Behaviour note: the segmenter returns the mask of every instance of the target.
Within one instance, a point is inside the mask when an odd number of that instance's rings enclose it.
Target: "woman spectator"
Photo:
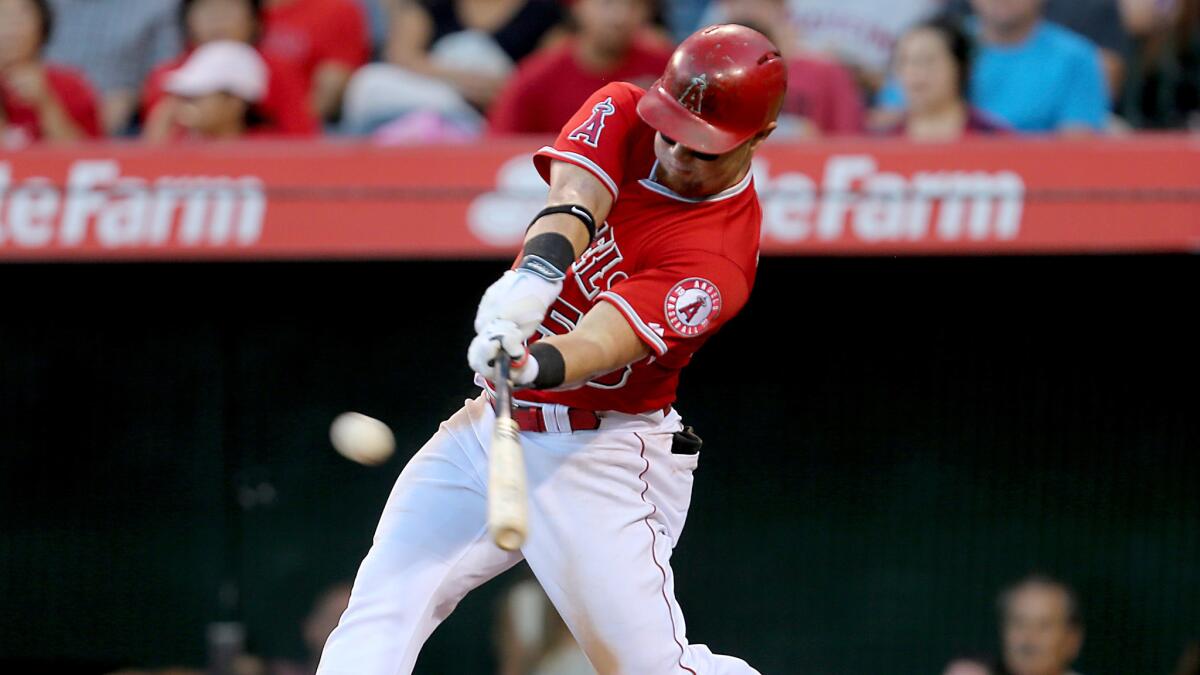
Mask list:
[[[486,110],[512,72],[514,64],[534,51],[563,17],[557,0],[400,0],[393,14],[385,63],[367,65],[354,75],[347,90],[343,116],[344,128],[353,133],[363,133],[409,112],[430,111],[478,130],[483,121],[478,112]]]
[[[261,32],[261,0],[182,0],[180,15],[189,48],[186,52],[156,68],[145,83],[142,99],[144,123],[143,138],[152,141],[164,141],[181,135],[185,127],[178,118],[183,101],[165,91],[165,83],[172,73],[179,69],[198,47],[218,41],[234,41],[249,45],[255,45]],[[319,131],[316,121],[310,112],[305,91],[300,78],[292,66],[260,53],[267,70],[266,92],[261,100],[255,103],[253,113],[262,122],[260,132],[265,135],[308,136]]]
[[[41,51],[52,31],[53,15],[45,0],[0,0],[0,140],[5,145],[19,145],[35,140],[68,141],[101,136],[96,95],[81,74],[68,69],[41,61]]]
[[[935,19],[920,24],[908,31],[898,42],[895,61],[897,78],[907,103],[907,112],[902,121],[889,131],[917,141],[940,141],[955,140],[966,134],[990,134],[1006,132],[1005,127],[970,105],[968,97],[971,69],[971,41],[955,21],[948,19]]]

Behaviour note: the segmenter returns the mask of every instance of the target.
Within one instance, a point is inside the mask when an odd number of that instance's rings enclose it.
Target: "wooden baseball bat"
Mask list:
[[[527,536],[528,520],[527,485],[518,425],[512,418],[511,384],[509,380],[510,361],[502,351],[499,356],[495,384],[495,423],[489,452],[488,527],[494,541],[500,548],[510,551],[518,550]]]

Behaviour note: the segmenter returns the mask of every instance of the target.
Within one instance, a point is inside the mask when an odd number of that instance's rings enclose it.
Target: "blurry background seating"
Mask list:
[[[1108,125],[1109,99],[1099,51],[1085,38],[1043,18],[1043,0],[970,0],[976,16],[967,26],[975,38],[977,48],[969,90],[971,102],[983,111],[1020,131],[1068,133],[1105,130]],[[885,108],[901,108],[905,105],[903,93],[894,80],[881,92],[880,103]]]
[[[80,72],[43,60],[43,45],[54,33],[54,14],[44,0],[0,0],[0,147],[17,147],[39,139],[59,142],[99,136],[101,131],[95,94]]]
[[[656,11],[656,0],[575,0],[569,10],[571,34],[568,39],[524,58],[491,107],[488,129],[494,133],[527,133],[556,134],[593,92],[611,81],[628,81],[647,89],[662,73],[673,48],[660,34],[649,29]]]
[[[890,129],[890,133],[902,135],[913,141],[944,141],[955,140],[965,135],[1007,133],[1005,126],[971,104],[968,94],[970,85],[972,54],[970,39],[953,17],[945,17],[924,22],[909,30],[899,41],[895,63],[897,81],[907,104],[903,119]]]
[[[561,22],[561,9],[555,0],[399,0],[392,18],[385,63],[371,64],[359,70],[350,84],[343,113],[343,128],[350,133],[365,133],[406,114],[429,110],[475,133],[482,129],[483,114],[514,69],[514,64],[532,53]]]
[[[1127,63],[1134,54],[1138,41],[1151,35],[1168,23],[1177,0],[1043,0],[1046,19],[1082,35],[1095,44],[1100,51],[1110,92],[1116,98],[1123,89],[1127,73]],[[966,16],[972,14],[970,0],[950,0],[949,11],[957,15]]]
[[[215,41],[226,40],[255,45],[262,32],[262,0],[183,0],[180,10],[182,27],[186,40],[186,50],[156,67],[146,80],[142,93],[143,126],[142,135],[148,141],[163,141],[179,137],[184,129],[178,118],[181,99],[167,94],[164,88],[165,80],[183,64],[195,48]],[[256,118],[256,134],[267,135],[309,136],[317,133],[318,127],[308,103],[308,96],[299,74],[292,64],[259,52],[266,69],[266,90],[260,101],[255,102],[251,109]]]
[[[773,27],[778,45],[783,49],[798,49],[836,59],[853,70],[866,90],[873,92],[885,81],[894,45],[901,34],[914,23],[942,9],[943,0],[907,0],[882,2],[878,0],[785,0],[787,5],[787,23]],[[730,3],[726,0],[714,0],[702,20],[703,25],[727,21]]]
[[[49,0],[55,12],[55,30],[45,50],[48,60],[72,66],[84,72],[101,97],[101,119],[106,135],[128,134],[138,106],[138,96],[145,78],[157,64],[176,55],[181,50],[181,38],[178,23],[178,0]]]
[[[319,120],[332,121],[339,112],[344,91],[351,74],[371,56],[365,15],[356,0],[265,0],[264,28],[259,44],[266,57],[291,65],[299,74],[312,112]]]
[[[260,135],[307,136],[325,129],[363,136],[385,127],[376,142],[464,142],[488,130],[493,134],[554,133],[586,92],[614,79],[649,85],[674,41],[701,25],[734,20],[769,34],[789,60],[789,92],[774,141],[880,131],[893,134],[913,120],[899,71],[898,40],[913,26],[940,14],[963,18],[973,57],[966,94],[974,109],[967,126],[973,133],[1001,125],[1017,132],[1064,133],[1200,127],[1200,0],[583,0],[59,0],[47,0],[61,11],[45,51],[52,89],[72,102],[85,99],[88,84],[96,89],[102,134],[139,134],[153,142],[181,135],[162,87],[166,73],[180,66],[191,50],[211,39],[232,39],[256,45],[269,68],[267,96],[253,109]],[[10,100],[9,143],[38,141],[29,112]],[[80,68],[85,79],[65,77],[62,65]],[[59,142],[88,135],[46,134]],[[907,88],[918,87],[915,70],[909,67]]]

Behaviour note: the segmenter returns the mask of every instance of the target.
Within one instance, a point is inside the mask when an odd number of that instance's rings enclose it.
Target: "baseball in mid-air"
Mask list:
[[[373,466],[381,464],[388,460],[395,450],[395,441],[393,433],[386,424],[376,419],[357,412],[347,412],[335,417],[330,429],[330,437],[332,444],[339,454],[355,462],[365,465]]]

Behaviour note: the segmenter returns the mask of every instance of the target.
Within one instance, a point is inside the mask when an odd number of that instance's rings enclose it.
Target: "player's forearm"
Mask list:
[[[536,357],[547,346],[553,347],[561,356],[563,373],[562,388],[571,388],[645,358],[650,354],[649,349],[633,331],[617,310],[607,303],[600,303],[587,314],[574,331],[561,335],[550,336],[535,344],[531,352]],[[537,379],[545,381],[544,376]],[[538,348],[538,344],[546,345]]]
[[[585,337],[568,335],[556,336],[545,339],[545,344],[557,350],[562,359],[562,382],[554,387],[572,388],[580,385],[596,377],[617,369],[625,365],[609,346]],[[546,359],[544,347],[531,351],[535,358],[540,357],[539,365],[544,367]]]

